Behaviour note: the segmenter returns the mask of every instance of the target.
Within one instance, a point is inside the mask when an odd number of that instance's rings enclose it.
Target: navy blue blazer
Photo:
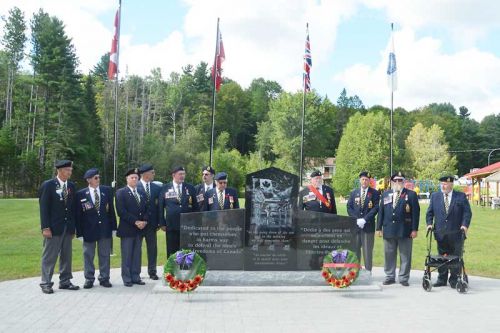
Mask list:
[[[99,212],[96,208],[92,200],[89,187],[78,190],[76,197],[76,225],[77,237],[83,236],[84,241],[89,242],[93,242],[105,238],[112,238],[112,230],[117,230],[117,227],[112,188],[107,186],[99,186],[100,198]]]
[[[159,199],[159,195],[161,191],[161,186],[150,181],[150,199],[148,202],[148,226],[150,227],[157,228],[159,225],[159,220],[158,216],[159,212],[158,205]],[[142,193],[146,199],[147,197],[146,192],[141,181],[138,181],[137,191]]]
[[[375,232],[375,217],[378,211],[379,207],[379,203],[380,197],[379,192],[372,188],[368,187],[364,204],[365,205],[361,206],[361,188],[354,189],[351,193],[347,203],[347,212],[349,216],[357,218],[361,218],[365,219],[366,223],[362,230],[366,232]]]
[[[138,204],[131,190],[126,186],[119,189],[116,193],[116,208],[120,221],[117,232],[117,237],[134,237],[142,234],[142,232],[135,224],[136,221],[148,221],[149,218],[147,206],[147,199],[142,193],[138,192],[140,199],[140,204]]]
[[[322,191],[323,195],[330,203],[330,207],[328,208],[310,191],[308,186],[302,190],[299,194],[299,202],[298,206],[300,210],[308,210],[327,213],[337,214],[337,212],[334,193],[332,188],[326,185],[322,185]]]
[[[160,193],[159,200],[159,220],[160,226],[166,226],[168,231],[180,231],[180,214],[183,213],[195,212],[199,211],[199,207],[196,198],[195,188],[191,184],[185,183],[182,184],[182,192],[181,199],[179,200],[173,186],[172,182],[164,185]]]
[[[206,211],[221,210],[218,199],[218,192],[216,188],[213,188],[206,192],[204,197],[205,197],[204,201],[203,210]],[[236,190],[232,188],[226,188],[225,191],[224,205],[223,208],[224,210],[231,209],[238,209],[239,207],[238,194]]]
[[[196,197],[200,211],[203,211],[204,209],[205,195],[205,184],[203,183],[196,185],[195,188]],[[212,188],[216,188],[216,184],[217,183],[213,182]]]
[[[393,190],[391,189],[384,192],[380,200],[377,223],[377,230],[383,230],[383,238],[409,238],[412,231],[418,231],[420,214],[420,208],[417,195],[414,191],[404,188],[401,192],[397,206],[393,210]]]
[[[442,192],[435,192],[431,194],[430,203],[426,215],[426,221],[427,225],[432,225],[434,221],[435,236],[437,241],[442,241],[445,235],[449,235],[453,238],[456,237],[456,240],[460,239],[460,235],[459,231],[462,226],[469,227],[471,220],[472,214],[469,202],[465,194],[454,190],[451,199],[448,214],[446,214],[444,203],[444,196]]]
[[[62,235],[65,227],[68,234],[75,234],[75,192],[76,192],[74,183],[67,181],[67,188],[68,196],[66,201],[64,201],[61,187],[57,178],[53,178],[44,182],[41,186],[38,193],[39,199],[40,215],[41,229],[50,228],[52,235],[57,236]]]

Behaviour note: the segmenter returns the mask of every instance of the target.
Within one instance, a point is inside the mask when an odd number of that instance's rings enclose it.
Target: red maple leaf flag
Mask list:
[[[118,9],[115,16],[114,27],[114,34],[112,42],[109,62],[108,71],[108,77],[110,80],[114,79],[117,74],[118,70],[118,45],[119,41],[120,19],[120,10]]]
[[[223,45],[221,32],[219,31],[217,38],[216,49],[216,53],[214,62],[214,66],[212,69],[212,78],[214,81],[216,92],[219,92],[221,84],[222,84],[222,63],[224,62],[225,58],[224,46]],[[215,67],[215,80],[214,77],[214,68]]]

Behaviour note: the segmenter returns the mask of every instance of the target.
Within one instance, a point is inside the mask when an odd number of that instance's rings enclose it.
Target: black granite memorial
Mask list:
[[[322,266],[324,256],[329,252],[336,249],[347,249],[355,252],[356,237],[357,228],[356,219],[351,217],[310,211],[297,211],[294,215],[294,223],[296,227],[297,261],[297,270],[319,270]]]
[[[297,204],[298,186],[299,179],[296,175],[271,167],[254,173],[248,174],[246,178],[246,190],[245,197],[246,217],[245,230],[246,234],[245,243],[245,270],[296,270],[295,229],[292,216]]]
[[[243,270],[243,264],[245,228],[244,221],[245,220],[244,209],[233,209],[231,210],[222,210],[181,214],[180,235],[180,245],[181,249],[191,249],[197,252],[206,260],[208,270]]]

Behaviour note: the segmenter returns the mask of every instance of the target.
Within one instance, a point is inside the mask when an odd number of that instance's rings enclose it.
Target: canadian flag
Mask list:
[[[118,9],[115,16],[114,27],[114,34],[112,42],[109,62],[108,71],[108,79],[113,80],[117,74],[118,70],[118,46],[119,40],[120,18],[120,10]]]
[[[215,68],[215,80],[214,80],[216,92],[219,92],[221,84],[222,84],[222,63],[223,63],[225,59],[225,55],[224,48],[222,40],[222,35],[220,31],[219,30],[217,38],[217,42],[216,53],[214,62]],[[212,67],[212,79],[214,79],[214,67]]]

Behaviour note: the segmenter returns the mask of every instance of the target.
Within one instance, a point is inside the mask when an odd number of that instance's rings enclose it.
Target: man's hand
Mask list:
[[[72,239],[76,238],[75,237],[75,234],[72,234]]]
[[[412,231],[410,235],[410,239],[411,238],[413,239],[417,237],[418,233],[418,231]]]
[[[166,226],[162,226],[160,227],[162,231],[166,232],[167,230]]]
[[[376,232],[378,237],[382,237],[382,231],[380,230]]]
[[[52,238],[52,233],[50,229],[51,228],[45,228],[42,230],[42,234],[44,238]]]
[[[432,230],[432,224],[428,225],[427,226],[427,230]]]
[[[360,219],[357,219],[357,224],[360,229],[362,229],[366,223],[366,220],[362,218],[358,218]]]
[[[468,228],[465,226],[461,226],[461,230],[465,231],[464,232],[464,234],[467,234]]]

